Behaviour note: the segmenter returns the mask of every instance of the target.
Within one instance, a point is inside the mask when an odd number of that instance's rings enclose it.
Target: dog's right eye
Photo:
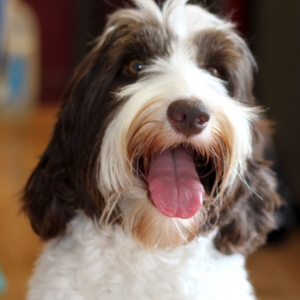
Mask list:
[[[127,76],[134,77],[138,75],[144,68],[144,62],[140,60],[131,60],[123,69],[123,74]]]
[[[206,69],[208,73],[214,77],[221,79],[222,77],[221,73],[217,68],[210,66],[212,67],[209,67]]]

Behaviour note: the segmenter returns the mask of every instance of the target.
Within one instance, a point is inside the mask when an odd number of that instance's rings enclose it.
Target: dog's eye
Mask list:
[[[144,65],[145,65],[143,61],[139,60],[132,60],[126,65],[125,66],[123,70],[123,73],[128,76],[135,76],[144,69]]]
[[[220,72],[217,68],[213,67],[209,67],[205,69],[207,70],[207,72],[211,75],[217,78],[221,79],[222,77],[221,73]]]

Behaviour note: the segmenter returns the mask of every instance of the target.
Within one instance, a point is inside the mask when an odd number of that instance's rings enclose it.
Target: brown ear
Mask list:
[[[131,39],[126,39],[130,28],[125,17],[121,26],[113,30],[109,27],[118,16],[113,14],[102,36],[97,41],[94,47],[76,71],[66,92],[64,100],[54,132],[53,137],[38,165],[29,180],[23,196],[23,209],[29,216],[34,230],[42,237],[46,239],[53,238],[64,232],[66,225],[78,209],[83,210],[87,216],[99,219],[105,207],[105,202],[98,188],[99,158],[102,140],[105,130],[118,108],[115,102],[114,92],[118,90],[124,83],[128,84],[136,79],[128,79],[123,76],[123,64],[130,56],[128,43]],[[117,207],[111,215],[111,220],[116,220],[119,215]]]
[[[106,52],[96,47],[79,67],[66,92],[62,108],[51,140],[39,163],[27,183],[22,200],[23,204],[23,209],[29,216],[33,228],[38,235],[45,239],[56,237],[64,232],[67,224],[75,213],[75,209],[81,209],[90,217],[99,217],[104,207],[104,201],[97,187],[96,176],[98,169],[98,156],[100,152],[102,134],[108,117],[112,112],[109,103],[111,96],[110,92],[114,74],[109,68],[109,62],[105,62],[107,58]]]
[[[237,179],[233,188],[224,201],[230,203],[223,212],[220,220],[219,233],[215,241],[218,248],[221,252],[228,254],[236,252],[247,254],[253,251],[259,246],[264,243],[267,235],[275,226],[275,223],[273,215],[274,211],[280,204],[279,196],[276,192],[276,179],[274,174],[270,167],[270,163],[264,160],[263,155],[268,136],[265,124],[258,122],[254,124],[253,135],[253,156],[248,162],[248,169],[244,179]]]
[[[64,167],[62,159],[62,150],[58,142],[53,139],[50,143],[33,173],[27,183],[23,197],[23,209],[29,216],[34,231],[44,239],[48,239],[56,236],[64,231],[66,224],[72,217],[74,213],[73,207],[75,206],[76,200],[76,193],[74,188],[71,183],[66,170]]]

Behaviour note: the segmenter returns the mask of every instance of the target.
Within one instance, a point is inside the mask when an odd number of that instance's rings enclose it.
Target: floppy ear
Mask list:
[[[29,216],[34,231],[44,239],[48,239],[56,236],[64,231],[67,222],[72,218],[77,201],[75,189],[68,175],[68,173],[63,163],[62,150],[59,141],[53,138],[40,160],[40,161],[27,183],[23,197],[23,209]]]
[[[229,254],[235,252],[247,254],[256,249],[259,245],[263,244],[269,231],[275,227],[275,222],[273,216],[274,211],[280,203],[279,197],[276,191],[277,184],[275,175],[270,168],[271,163],[264,159],[264,153],[269,142],[269,130],[266,122],[259,120],[252,123],[252,157],[247,160],[247,170],[243,178],[237,177],[230,190],[226,192],[225,198],[222,201],[221,209],[218,221],[219,233],[215,241],[216,245],[221,252]],[[229,86],[232,92],[232,96],[246,105],[254,106],[254,98],[252,93],[253,85],[252,67],[256,64],[245,41],[237,33],[231,36],[234,42],[233,53],[230,55],[235,58],[228,67]]]
[[[264,243],[267,235],[275,226],[273,214],[275,209],[279,206],[280,202],[276,189],[277,185],[275,175],[270,168],[270,162],[266,161],[263,157],[268,137],[266,125],[261,121],[254,124],[253,133],[253,157],[247,161],[247,172],[244,179],[237,179],[233,188],[224,201],[231,203],[222,214],[224,216],[220,218],[220,230],[215,242],[218,248],[224,253],[228,254],[236,252],[247,254],[253,251],[259,246]]]
[[[115,108],[110,105],[112,87],[116,83],[112,81],[116,71],[110,69],[114,65],[108,60],[113,59],[108,57],[109,45],[103,44],[101,48],[97,45],[78,68],[65,94],[64,100],[52,138],[38,165],[32,174],[25,188],[23,199],[23,209],[29,216],[33,228],[38,235],[45,239],[56,237],[64,232],[67,224],[74,214],[76,209],[81,209],[90,217],[99,217],[104,207],[104,202],[97,186],[96,177],[98,170],[98,158],[100,151],[102,138],[106,123]]]

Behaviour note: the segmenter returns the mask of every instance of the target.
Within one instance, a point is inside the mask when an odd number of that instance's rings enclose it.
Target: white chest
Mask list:
[[[196,299],[207,300],[222,299],[239,300],[254,299],[251,286],[247,279],[247,274],[244,267],[244,257],[238,254],[226,256],[218,252],[213,245],[213,233],[207,237],[200,237],[188,245],[167,251],[157,250],[146,250],[120,227],[109,227],[104,230],[96,228],[93,222],[80,214],[70,225],[68,234],[65,238],[50,242],[45,249],[37,264],[36,271],[32,279],[28,299],[33,300],[52,299],[85,300],[114,299],[150,299],[169,300]]]

